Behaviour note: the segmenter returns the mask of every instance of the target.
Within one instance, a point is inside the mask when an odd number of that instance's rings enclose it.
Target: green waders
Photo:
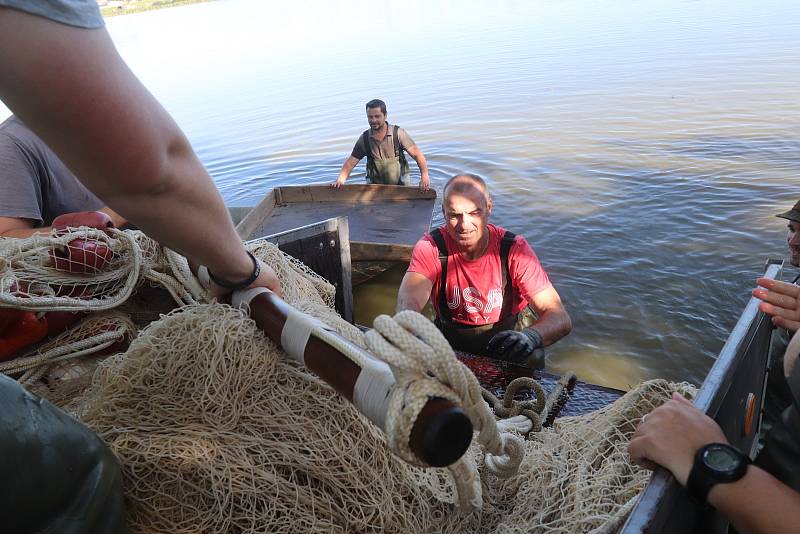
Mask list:
[[[11,533],[95,534],[127,533],[127,529],[120,468],[115,457],[98,436],[82,424],[48,402],[32,394],[10,378],[0,374],[0,497],[1,531]]]
[[[369,129],[362,134],[363,139],[363,143],[367,153],[367,170],[366,177],[367,183],[374,184],[397,185],[409,185],[409,166],[399,142],[398,133],[399,126],[394,125],[393,130],[394,157],[387,159],[376,159],[372,157],[369,140],[371,138]]]
[[[483,356],[493,356],[487,353],[487,347],[490,340],[496,333],[506,330],[514,330],[517,323],[518,316],[514,314],[496,323],[484,325],[469,325],[450,321],[444,322],[437,317],[435,321],[436,326],[440,329],[453,348],[455,350]]]

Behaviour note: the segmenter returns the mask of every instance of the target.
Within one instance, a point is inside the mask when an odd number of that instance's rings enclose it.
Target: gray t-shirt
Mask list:
[[[387,134],[382,141],[377,141],[370,129],[369,134],[369,147],[365,147],[363,141],[363,133],[357,140],[351,153],[351,156],[359,160],[366,156],[370,152],[373,158],[379,160],[395,158],[393,134],[394,127],[387,122]],[[414,141],[403,128],[398,127],[398,136],[401,149],[407,150],[415,145]]]
[[[54,153],[31,131],[18,119],[13,116],[0,124],[0,216],[32,219],[35,227],[50,225],[56,216],[66,213],[98,210],[105,204],[84,187]]]
[[[8,7],[57,22],[77,27],[89,29],[96,29],[104,26],[104,21],[102,17],[96,0],[0,0],[0,6]]]

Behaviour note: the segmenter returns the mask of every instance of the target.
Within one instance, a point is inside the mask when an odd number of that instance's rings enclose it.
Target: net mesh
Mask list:
[[[466,456],[480,471],[484,505],[481,510],[466,513],[456,510],[454,483],[445,469],[411,467],[390,451],[381,432],[323,382],[291,361],[242,311],[217,302],[203,303],[203,294],[186,279],[183,262],[139,235],[129,240],[140,252],[143,274],[135,280],[161,284],[184,306],[153,322],[134,338],[126,352],[114,354],[90,369],[59,369],[65,385],[57,386],[56,362],[48,362],[45,380],[33,380],[33,390],[66,407],[99,434],[119,458],[123,469],[129,522],[132,532],[413,532],[480,533],[613,531],[621,524],[650,473],[629,463],[626,446],[642,415],[669,399],[674,390],[691,397],[693,386],[656,380],[641,384],[613,404],[586,416],[558,419],[553,426],[529,434],[524,444],[526,455],[517,474],[504,480],[487,473],[482,452],[474,442]],[[338,333],[364,348],[363,333],[339,317],[332,308],[334,289],[294,259],[286,257],[272,244],[251,245],[251,250],[277,272],[288,303],[332,326]],[[4,264],[3,288],[8,289],[7,274],[36,284],[31,266],[48,254],[40,251],[38,260]],[[114,256],[124,254],[126,244],[113,243]],[[75,285],[72,279],[67,283],[47,282],[46,286]],[[40,240],[36,245],[47,249],[53,242]]]
[[[143,331],[125,355],[102,363],[80,417],[110,445],[124,466],[131,528],[138,532],[586,532],[618,524],[628,510],[624,507],[644,486],[649,474],[628,462],[626,444],[642,415],[668,399],[673,391],[692,392],[688,385],[651,381],[640,386],[615,403],[588,416],[559,419],[554,426],[528,436],[525,459],[517,475],[505,481],[482,472],[484,503],[482,511],[462,516],[453,509],[453,484],[444,470],[413,468],[391,453],[379,431],[321,381],[295,365],[239,311],[218,303],[187,308],[170,315]],[[474,445],[469,453],[483,472],[482,455]]]

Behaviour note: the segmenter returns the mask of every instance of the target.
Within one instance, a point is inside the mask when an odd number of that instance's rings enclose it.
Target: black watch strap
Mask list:
[[[250,251],[246,251],[253,263],[253,270],[251,274],[247,279],[240,282],[232,282],[218,278],[209,270],[208,273],[211,280],[217,285],[227,289],[236,290],[247,288],[259,277],[261,268],[260,264],[255,256]]]
[[[692,501],[699,505],[706,505],[708,494],[712,487],[719,483],[732,483],[742,478],[745,474],[750,463],[750,458],[735,448],[726,443],[709,443],[699,449],[695,455],[694,462],[687,481],[686,489]],[[715,466],[714,457],[725,457],[724,466]]]

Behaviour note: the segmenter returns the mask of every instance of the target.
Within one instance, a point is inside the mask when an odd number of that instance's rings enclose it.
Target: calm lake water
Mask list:
[[[700,383],[747,300],[766,258],[785,255],[785,224],[774,216],[800,197],[800,3],[789,1],[440,1],[216,2],[108,19],[108,28],[125,60],[182,126],[230,205],[253,205],[274,186],[332,181],[366,123],[363,104],[373,97],[388,102],[390,122],[405,126],[427,157],[437,187],[461,169],[487,177],[495,202],[493,221],[529,238],[574,319],[574,332],[551,349],[547,367],[557,372],[573,368],[581,379],[623,388],[655,376]],[[369,289],[380,301],[368,309],[363,297],[356,299],[362,315],[392,309],[400,273],[391,273]],[[363,181],[363,162],[350,179]]]

